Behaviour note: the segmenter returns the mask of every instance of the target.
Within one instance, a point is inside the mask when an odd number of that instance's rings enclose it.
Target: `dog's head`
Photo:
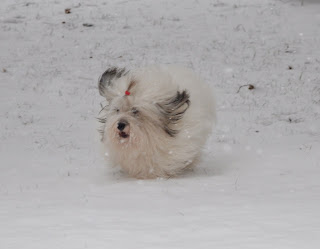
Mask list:
[[[138,72],[129,72],[124,69],[114,68],[110,68],[103,73],[99,80],[99,89],[100,95],[106,98],[107,104],[102,109],[102,117],[98,119],[104,124],[101,130],[102,136],[102,140],[106,140],[114,146],[122,148],[132,146],[137,148],[151,146],[154,141],[161,144],[161,140],[174,138],[178,134],[180,125],[184,115],[190,104],[189,95],[186,90],[180,91],[170,83],[170,77],[148,71]]]

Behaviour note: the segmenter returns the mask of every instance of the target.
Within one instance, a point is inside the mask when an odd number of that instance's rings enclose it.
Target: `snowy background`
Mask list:
[[[320,248],[320,0],[189,0],[181,1],[157,0],[71,1],[49,0],[1,0],[0,9],[0,249],[26,249],[135,248],[220,248],[267,249]],[[100,74],[109,66],[124,66],[129,68],[155,64],[178,63],[192,68],[214,87],[218,102],[218,124],[206,147],[202,163],[193,171],[174,179],[139,180],[128,178],[115,169],[108,168],[101,154],[96,119],[102,99],[98,94],[97,81]],[[252,90],[240,85],[254,85]],[[70,8],[71,13],[65,14],[65,8]]]

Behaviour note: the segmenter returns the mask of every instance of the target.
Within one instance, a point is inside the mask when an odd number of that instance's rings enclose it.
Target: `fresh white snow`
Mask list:
[[[163,248],[167,249],[190,248],[271,249],[320,248],[320,2],[316,0],[190,0],[181,1],[161,0],[68,1],[49,0],[1,0],[0,8],[0,249],[48,249]],[[129,69],[146,65],[167,63],[181,64],[192,68],[215,88],[218,110],[218,123],[205,149],[202,162],[193,170],[177,178],[149,180],[140,180],[128,178],[116,169],[107,166],[103,157],[109,157],[100,147],[96,121],[102,100],[98,93],[97,81],[100,74],[109,66],[124,66]],[[65,14],[66,7],[71,9],[71,14]],[[249,83],[255,88],[248,90]]]

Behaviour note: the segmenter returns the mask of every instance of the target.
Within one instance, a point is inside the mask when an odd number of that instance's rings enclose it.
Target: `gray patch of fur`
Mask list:
[[[189,107],[190,105],[189,95],[185,89],[184,91],[180,92],[178,91],[173,97],[168,99],[162,103],[157,105],[159,109],[162,116],[163,129],[169,136],[174,137],[179,131],[175,129],[174,130],[174,125],[178,123],[183,117],[184,114]]]
[[[105,92],[108,87],[113,84],[114,81],[122,76],[127,74],[127,71],[123,68],[112,67],[112,68],[107,69],[101,76],[99,79],[98,88],[99,86],[99,91],[100,95],[105,97]]]

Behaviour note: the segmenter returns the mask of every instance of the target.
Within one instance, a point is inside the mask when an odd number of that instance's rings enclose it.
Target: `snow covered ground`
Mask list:
[[[267,249],[320,248],[320,0],[197,0],[175,1],[164,0],[70,1],[48,0],[1,0],[0,9],[0,206],[0,248],[64,249],[137,248],[220,248]],[[206,148],[202,163],[194,170],[174,179],[140,180],[128,178],[115,169],[108,168],[99,151],[99,138],[95,121],[102,100],[97,91],[97,79],[106,68],[115,65],[131,68],[156,63],[178,63],[191,67],[215,88],[218,104],[218,124]],[[254,85],[252,91],[241,85]],[[65,8],[71,8],[71,14],[65,14]]]

